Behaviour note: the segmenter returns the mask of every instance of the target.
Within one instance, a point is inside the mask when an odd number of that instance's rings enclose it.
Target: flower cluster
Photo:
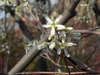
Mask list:
[[[47,20],[47,24],[44,24],[43,27],[46,28],[50,28],[51,32],[50,30],[50,34],[48,38],[49,42],[43,42],[42,44],[38,45],[38,50],[45,50],[51,54],[51,52],[50,51],[55,49],[56,51],[57,49],[57,54],[59,55],[63,52],[67,58],[68,57],[70,56],[68,53],[68,48],[72,46],[75,46],[76,44],[71,42],[71,39],[74,39],[79,40],[80,38],[80,33],[71,33],[69,32],[69,35],[66,35],[66,31],[71,31],[73,28],[71,27],[65,27],[64,25],[58,24],[57,24],[60,19],[62,16],[63,15],[58,16],[54,21],[53,17],[51,20],[48,16],[44,15],[45,19]],[[28,51],[28,48],[31,46],[36,45],[34,43],[36,42],[33,42],[29,44],[27,50],[25,51]]]
[[[64,25],[58,24],[57,24],[60,19],[62,16],[63,15],[58,16],[54,21],[53,17],[51,20],[48,16],[44,15],[45,19],[47,20],[47,24],[43,25],[44,28],[50,28],[51,29],[50,33],[50,37],[49,35],[48,40],[50,40],[50,42],[46,42],[41,44],[41,45],[38,46],[38,50],[39,50],[46,48],[50,48],[48,49],[50,50],[56,49],[57,50],[57,54],[60,55],[62,51],[65,53],[66,57],[67,57],[71,56],[68,54],[68,49],[67,51],[68,47],[70,47],[76,45],[76,44],[71,42],[71,37],[68,37],[68,40],[66,34],[66,29],[68,31],[69,29],[69,31],[73,29],[72,27],[65,27]]]

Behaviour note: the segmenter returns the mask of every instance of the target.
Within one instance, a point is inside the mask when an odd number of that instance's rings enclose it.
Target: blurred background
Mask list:
[[[25,54],[31,49],[31,45],[29,49],[27,49],[27,45],[34,42],[31,41],[37,40],[38,42],[42,35],[42,32],[38,24],[39,24],[34,17],[34,16],[38,17],[41,24],[46,24],[46,22],[43,16],[43,14],[54,17],[55,18],[59,15],[63,13],[65,9],[66,8],[68,7],[72,0],[26,0],[28,1],[22,0],[8,0],[8,4],[1,5],[3,4],[1,2],[0,5],[0,72],[5,73],[12,69],[12,68],[23,56]],[[81,35],[81,39],[79,40],[73,40],[77,45],[77,46],[69,48],[68,52],[69,50],[70,55],[76,58],[84,63],[90,67],[95,70],[100,71],[100,36],[98,35],[90,35],[82,33]],[[65,25],[66,26],[71,26],[75,29],[82,30],[91,30],[100,31],[99,29],[100,23],[99,25],[100,19],[99,20],[100,14],[100,2],[99,0],[93,1],[95,0],[81,0],[76,9],[77,13],[77,15],[68,21]],[[66,69],[61,67],[56,66],[49,61],[50,60],[44,59],[42,61],[43,56],[42,58],[40,54],[34,61],[30,63],[28,67],[24,70],[25,72],[40,71],[58,71],[59,68],[62,72],[66,72]],[[56,63],[59,59],[59,58],[53,50],[52,52],[53,56],[49,56],[52,58],[53,61],[54,59]],[[62,60],[60,60],[59,64],[64,65],[64,61]],[[97,8],[99,9],[95,9],[95,6],[99,7]]]

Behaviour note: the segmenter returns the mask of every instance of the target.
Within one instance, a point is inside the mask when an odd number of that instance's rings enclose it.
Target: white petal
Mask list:
[[[70,30],[74,29],[72,28],[74,27],[68,27],[65,29]]]
[[[52,27],[50,35],[54,35],[55,33],[55,29],[56,28]]]
[[[61,53],[61,49],[60,48],[57,50],[57,54],[60,55]]]
[[[65,43],[65,41],[66,40],[62,39],[62,43]]]
[[[80,6],[86,6],[86,4],[80,4]]]
[[[52,20],[48,17],[49,16],[43,15],[48,22],[51,23],[52,23]]]
[[[48,40],[51,40],[55,33],[55,28],[53,26],[50,33],[50,37],[49,35]]]
[[[39,45],[38,46],[38,50],[41,50],[46,47],[46,42],[43,43]]]
[[[69,55],[67,50],[65,49],[64,48],[64,53],[66,57],[70,57],[70,55]]]
[[[66,44],[68,45],[66,46],[72,46],[77,44],[70,42]]]
[[[57,28],[58,30],[65,29],[65,26],[63,25],[57,25]]]
[[[62,15],[59,15],[55,20],[56,24],[62,17]]]
[[[52,42],[49,46],[50,49],[53,49],[55,46],[55,42]]]
[[[48,28],[52,25],[43,25],[44,28]]]
[[[3,5],[7,3],[4,1],[0,1],[0,5]]]
[[[53,36],[54,35],[50,35],[48,38],[48,40],[51,40]]]

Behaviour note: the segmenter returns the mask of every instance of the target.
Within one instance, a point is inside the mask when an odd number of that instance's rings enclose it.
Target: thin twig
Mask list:
[[[47,53],[44,53],[44,56],[41,56],[47,59],[53,63],[55,65],[59,67],[63,67],[66,68],[66,66],[63,66],[55,62],[51,59]]]
[[[94,66],[98,64],[100,64],[100,62],[95,62],[95,63],[86,67],[86,68]]]
[[[9,47],[7,53],[6,64],[5,69],[5,73],[9,72],[8,71],[8,64],[9,60],[10,56],[9,58],[11,49],[12,43],[13,33],[14,29],[15,19],[14,17],[14,22],[12,27],[11,28],[11,32],[10,36],[11,34],[9,41]]]
[[[100,32],[95,31],[83,30],[73,30],[70,32],[76,33],[80,33],[91,34],[100,35]]]
[[[5,24],[4,22],[5,33],[7,33],[7,29],[6,24],[7,21],[6,16],[7,13],[5,12]],[[6,11],[6,8],[4,8],[5,10]]]
[[[78,58],[78,60],[79,60],[89,55],[90,54],[94,53],[95,50],[94,50],[92,51],[91,51]]]
[[[85,30],[71,30],[72,33],[83,33],[88,35],[82,37],[82,38],[88,36],[92,35],[92,34],[96,35],[100,35],[100,32],[94,31],[100,28],[100,26],[94,28],[93,29]],[[68,33],[68,32],[67,31],[67,33]]]
[[[45,74],[50,75],[59,74],[68,75],[68,73],[66,72],[21,72],[23,73],[18,73],[15,75],[32,75],[41,74]],[[96,72],[71,72],[71,75],[75,75],[84,74],[100,74],[100,73]]]
[[[37,17],[34,16],[30,8],[28,9],[30,13],[32,16],[40,26],[40,27],[43,31],[46,35],[46,32],[41,23],[39,20],[39,19],[38,15]]]
[[[68,67],[68,64],[65,57],[64,60],[65,61],[66,67],[68,71],[68,75],[71,75],[70,71]]]
[[[89,31],[93,31],[99,29],[100,27],[100,26],[98,26],[92,29],[89,29]],[[91,35],[92,34],[88,34],[82,37],[82,38],[86,37]]]
[[[5,32],[7,34],[7,27],[6,27],[6,22],[7,22],[6,15],[8,14],[5,12],[5,17],[4,17],[4,29],[5,29]],[[5,73],[8,72],[6,70],[7,69],[7,64],[6,64],[7,62],[6,61],[7,61],[7,58],[5,59],[5,62],[4,62],[4,71]],[[6,11],[6,8],[4,8],[4,11]],[[5,49],[5,50],[1,50],[4,51],[7,50]],[[5,56],[5,57],[7,57]]]

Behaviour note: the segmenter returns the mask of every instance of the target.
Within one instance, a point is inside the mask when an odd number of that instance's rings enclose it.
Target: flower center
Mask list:
[[[63,49],[67,46],[66,45],[65,43],[61,43],[61,46],[60,44],[61,49]]]
[[[54,28],[56,27],[56,23],[54,22],[52,22],[51,27],[55,27]]]

